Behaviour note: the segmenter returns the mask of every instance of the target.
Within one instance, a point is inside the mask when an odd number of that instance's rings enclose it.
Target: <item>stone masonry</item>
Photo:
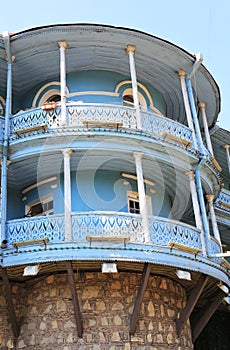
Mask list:
[[[156,276],[150,277],[141,308],[139,320],[134,337],[129,335],[129,329],[130,319],[142,274],[130,273],[104,274],[97,272],[80,272],[75,274],[76,289],[78,294],[83,321],[83,335],[82,339],[77,338],[76,326],[73,312],[73,308],[67,274],[57,274],[44,278],[38,278],[32,282],[28,282],[22,287],[14,284],[12,288],[17,317],[21,325],[20,335],[14,346],[11,328],[8,322],[7,306],[4,296],[2,283],[0,286],[0,350],[14,349],[43,350],[128,350],[189,350],[193,349],[189,321],[185,326],[181,336],[177,337],[176,332],[175,319],[187,302],[185,292],[181,285],[167,278]]]

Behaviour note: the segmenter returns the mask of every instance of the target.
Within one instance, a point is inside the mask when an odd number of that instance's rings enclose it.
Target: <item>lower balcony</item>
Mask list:
[[[110,212],[86,212],[82,213],[72,213],[72,241],[80,245],[98,244],[109,245],[113,244],[130,245],[149,245],[143,242],[143,230],[141,217],[137,214]],[[47,239],[49,243],[67,242],[65,236],[64,217],[63,213],[58,215],[51,215],[20,219],[8,221],[7,226],[7,239],[11,247],[14,242],[31,242],[42,239]],[[187,247],[187,252],[202,252],[201,234],[199,230],[192,226],[176,221],[159,217],[150,217],[149,220],[151,241],[150,245],[167,247],[175,245],[175,247],[182,246]],[[220,252],[220,247],[218,242],[213,238],[211,238],[210,251],[212,255]]]
[[[156,266],[186,269],[204,273],[224,282],[230,284],[226,266],[222,264],[222,259],[214,256],[222,250],[219,244],[212,236],[208,243],[209,257],[203,256],[202,248],[201,232],[194,227],[180,222],[159,217],[150,217],[149,222],[151,242],[143,243],[143,229],[141,216],[137,214],[110,212],[80,212],[72,214],[72,238],[65,238],[65,228],[64,215],[51,215],[7,221],[7,238],[9,245],[7,249],[2,249],[2,266],[8,267],[21,266],[32,264],[61,262],[69,260],[79,261],[80,264],[86,261],[96,262],[109,261],[132,264],[132,262],[141,263],[148,262]]]

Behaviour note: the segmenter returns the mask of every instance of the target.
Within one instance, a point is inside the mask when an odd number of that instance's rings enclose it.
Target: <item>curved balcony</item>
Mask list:
[[[137,126],[136,113],[134,108],[129,108],[124,106],[96,104],[69,104],[67,106],[67,127],[70,128],[75,127],[88,129],[90,125],[90,121],[94,123],[94,128],[105,128],[111,123],[119,125],[119,131],[123,131],[127,129],[137,130]],[[46,125],[48,132],[53,129],[63,129],[61,118],[61,110],[59,105],[55,109],[49,110],[44,110],[41,108],[37,108],[21,112],[11,118],[11,140],[14,140],[19,133],[20,135],[30,133],[40,126]],[[166,137],[181,145],[190,146],[192,145],[192,133],[190,129],[183,125],[171,119],[164,117],[152,112],[141,111],[142,131],[151,136],[166,138]]]
[[[215,202],[215,207],[218,209],[224,210],[226,213],[230,213],[230,191],[223,189],[222,189],[219,194]]]
[[[137,214],[110,212],[82,212],[72,214],[72,231],[73,241],[79,244],[88,242],[88,237],[121,237],[128,238],[129,244],[143,244],[143,230],[141,217]],[[48,238],[51,243],[61,242],[65,241],[64,214],[43,216],[13,220],[7,221],[7,238],[10,244],[14,242]],[[202,250],[200,231],[194,227],[177,221],[159,217],[149,217],[151,242],[153,245],[168,246],[172,242],[186,246],[196,250]],[[213,238],[211,244],[212,247],[211,252],[212,254],[220,252],[220,246]]]

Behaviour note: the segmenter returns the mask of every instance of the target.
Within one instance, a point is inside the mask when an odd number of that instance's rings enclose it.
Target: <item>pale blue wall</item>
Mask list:
[[[137,192],[137,182],[134,180],[128,179],[129,184],[128,186],[124,184],[124,179],[119,172],[106,170],[98,170],[94,172],[90,171],[80,171],[71,173],[72,194],[72,212],[87,211],[109,211],[128,212],[127,197],[127,191],[132,191]],[[54,202],[54,214],[64,213],[64,205],[63,186],[64,188],[63,174],[61,174],[56,181],[50,182],[32,190],[23,195],[22,195],[21,191],[15,191],[9,190],[8,209],[8,219],[24,217],[25,213],[25,205],[50,194],[53,194]],[[153,186],[157,193],[153,194],[150,191],[150,186],[146,185],[146,194],[151,197],[152,205],[152,214],[157,216],[168,217],[170,212],[170,200],[168,195],[164,193],[164,190],[158,186]],[[57,188],[53,189],[49,186],[53,184],[57,184]],[[22,197],[26,197],[26,200],[22,201]]]
[[[130,80],[130,76],[124,76],[115,72],[99,71],[84,71],[80,72],[72,72],[67,75],[67,84],[70,93],[86,91],[98,91],[115,92],[115,89],[118,83],[125,80]],[[74,96],[68,99],[72,101],[80,100],[86,103],[99,103],[118,104],[122,104],[122,94],[125,89],[131,87],[131,83],[130,84],[122,86],[119,91],[120,97],[113,96],[97,95],[88,95]],[[31,89],[31,87],[24,96],[14,98],[14,105],[13,107],[14,113],[22,109],[26,109],[31,108],[34,97],[40,88],[50,81],[60,81],[60,77],[56,76],[52,80],[41,83]],[[152,97],[154,105],[164,114],[166,113],[166,106],[163,98],[157,91],[153,84],[146,84],[140,81],[140,82],[147,87]],[[43,95],[48,89],[60,89],[56,84],[47,88],[43,91]],[[143,90],[140,87],[139,89],[146,99],[147,104],[149,107],[149,101]]]

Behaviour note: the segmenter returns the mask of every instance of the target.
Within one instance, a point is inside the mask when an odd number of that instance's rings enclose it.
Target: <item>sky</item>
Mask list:
[[[226,129],[230,130],[230,100],[229,75],[230,39],[230,0],[195,0],[191,1],[181,0],[116,0],[112,1],[106,0],[67,0],[63,1],[55,0],[40,0],[35,2],[30,0],[12,0],[8,2],[7,0],[2,0],[0,7],[1,11],[0,30],[0,34],[4,31],[15,32],[39,26],[61,23],[98,23],[137,29],[167,40],[181,47],[187,51],[194,54],[201,52],[204,59],[203,63],[210,72],[216,81],[220,89],[221,95],[221,110],[218,120],[218,125]]]

